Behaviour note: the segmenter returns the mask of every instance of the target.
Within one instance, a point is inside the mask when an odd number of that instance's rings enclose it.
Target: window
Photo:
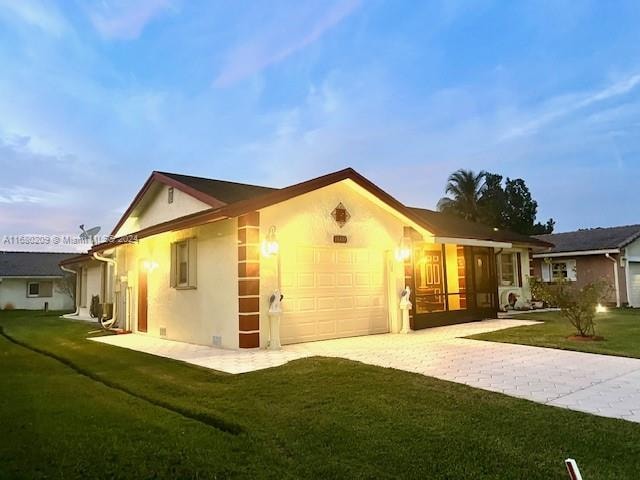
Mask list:
[[[173,203],[174,199],[174,189],[173,187],[169,187],[168,190],[168,202],[169,204]]]
[[[38,297],[39,295],[39,283],[29,283],[28,286],[28,296],[31,297]]]
[[[45,281],[41,282],[27,282],[27,297],[52,297],[53,293],[53,281]]]
[[[196,239],[192,238],[173,243],[171,246],[171,264],[170,281],[171,287],[181,289],[196,288]]]
[[[551,269],[552,275],[553,280],[564,280],[568,279],[568,270],[566,262],[554,262]]]
[[[518,270],[519,256],[517,253],[500,253],[498,261],[498,270],[499,286],[520,286],[519,269]]]

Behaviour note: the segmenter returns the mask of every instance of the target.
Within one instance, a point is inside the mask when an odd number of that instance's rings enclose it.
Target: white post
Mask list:
[[[280,319],[282,311],[281,304],[283,297],[279,289],[276,289],[270,297],[269,302],[269,313],[268,311],[270,328],[269,341],[269,350],[281,350],[280,331]]]

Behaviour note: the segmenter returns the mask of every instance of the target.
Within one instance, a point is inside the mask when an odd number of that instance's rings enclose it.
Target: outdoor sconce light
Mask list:
[[[154,270],[158,267],[158,263],[156,261],[150,260],[144,260],[142,264],[144,270],[148,272],[152,272]]]
[[[273,256],[278,254],[279,250],[279,245],[276,236],[276,226],[270,226],[267,234],[261,245],[261,252],[263,256],[268,257]]]
[[[607,307],[599,303],[598,303],[595,310],[596,310],[596,313],[606,313],[607,311]]]
[[[411,247],[410,240],[402,236],[399,246],[396,248],[395,255],[396,261],[403,262],[407,260],[411,257]]]

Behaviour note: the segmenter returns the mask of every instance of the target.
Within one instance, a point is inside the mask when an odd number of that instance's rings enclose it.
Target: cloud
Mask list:
[[[140,0],[133,2],[126,0],[105,1],[98,5],[87,6],[86,10],[94,27],[104,38],[113,39],[131,40],[139,37],[147,24],[164,11],[173,6],[171,0]]]
[[[10,15],[12,19],[18,19],[47,33],[56,36],[60,36],[68,30],[69,26],[64,17],[56,9],[51,2],[41,2],[37,0],[0,0],[0,15],[4,12]]]
[[[597,103],[602,102],[630,93],[634,88],[640,84],[640,74],[634,74],[615,82],[599,90],[594,91],[582,94],[575,94],[559,96],[546,102],[533,119],[511,128],[503,135],[502,140],[508,140],[520,136],[533,134],[548,124],[560,118],[591,106]]]
[[[61,195],[51,192],[18,186],[11,187],[0,187],[0,204],[39,204],[50,203],[59,199]]]
[[[278,63],[295,53],[318,41],[324,34],[358,9],[361,4],[361,0],[341,0],[332,4],[327,8],[325,4],[321,4],[322,12],[299,9],[285,18],[280,18],[266,29],[262,29],[256,34],[237,45],[228,53],[226,61],[214,81],[214,86],[225,87],[245,78],[249,77],[270,66]]]

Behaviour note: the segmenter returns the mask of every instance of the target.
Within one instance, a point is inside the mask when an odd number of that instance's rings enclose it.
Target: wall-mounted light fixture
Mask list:
[[[142,262],[142,266],[144,270],[150,273],[152,272],[159,266],[157,262],[152,260],[145,260]]]
[[[399,244],[395,251],[395,257],[397,261],[403,262],[407,260],[411,257],[411,250],[412,252],[411,244],[411,240],[408,238],[403,236],[401,239]]]
[[[273,256],[278,254],[279,250],[279,244],[276,237],[276,226],[270,226],[267,234],[262,242],[261,247],[261,252],[263,256],[268,257]]]

